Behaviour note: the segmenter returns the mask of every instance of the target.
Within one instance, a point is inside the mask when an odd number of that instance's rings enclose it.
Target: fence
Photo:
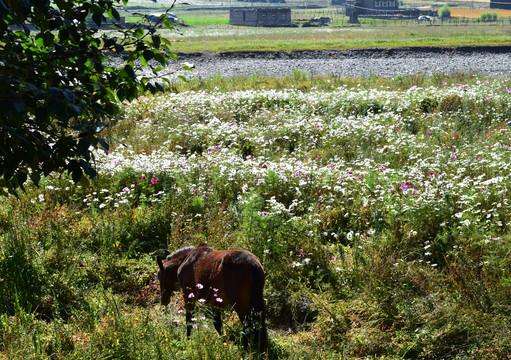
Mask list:
[[[292,9],[292,20],[325,17],[331,18],[335,23],[329,26],[342,26],[347,24],[348,19],[344,8],[330,8],[326,9]],[[457,17],[446,19],[434,18],[432,23],[424,22],[419,24],[423,26],[440,25],[449,26],[467,26],[471,25],[490,26],[502,26],[511,24],[511,17],[501,17],[494,21],[484,22],[479,18],[463,18]],[[380,19],[373,19],[368,17],[360,16],[361,23],[376,26],[384,26],[391,25],[393,26],[400,25],[404,26],[418,23],[416,19],[393,19],[389,21]],[[184,13],[180,11],[179,16],[189,16],[210,18],[217,17],[229,17],[229,10],[199,10],[192,12],[188,11]],[[192,23],[191,26],[200,26],[218,28],[224,28],[230,25],[220,24],[196,25]]]

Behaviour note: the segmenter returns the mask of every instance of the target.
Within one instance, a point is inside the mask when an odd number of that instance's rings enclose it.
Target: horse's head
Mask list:
[[[158,276],[160,286],[161,300],[161,304],[166,306],[170,303],[170,298],[174,291],[178,290],[178,270],[182,263],[193,247],[188,247],[177,250],[174,254],[168,256],[164,262],[159,258],[157,258],[157,262],[159,267]]]
[[[159,267],[158,276],[160,287],[161,300],[161,304],[165,306],[169,304],[172,293],[177,290],[177,271],[180,265],[170,261],[166,261],[165,265],[160,258],[157,258],[157,262]]]

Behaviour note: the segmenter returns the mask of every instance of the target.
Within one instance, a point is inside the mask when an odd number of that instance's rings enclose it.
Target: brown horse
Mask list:
[[[172,293],[177,290],[177,286],[179,282],[184,297],[186,312],[187,336],[190,336],[192,326],[191,322],[193,309],[196,301],[204,302],[213,308],[214,320],[214,325],[220,336],[222,327],[221,309],[234,308],[240,320],[244,324],[243,343],[246,349],[249,343],[256,351],[263,352],[267,351],[267,332],[265,324],[265,312],[263,294],[265,276],[263,268],[257,257],[248,251],[216,251],[206,244],[201,244],[196,247],[185,247],[168,256],[165,261],[157,260],[159,267],[158,277],[160,282],[161,298],[161,305],[168,305]]]

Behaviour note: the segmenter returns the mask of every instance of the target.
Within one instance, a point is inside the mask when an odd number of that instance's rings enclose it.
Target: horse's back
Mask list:
[[[265,280],[265,276],[263,268],[256,256],[247,251],[235,251],[218,251],[207,255],[213,257],[223,283],[223,293],[229,303],[234,306],[236,311],[242,321],[249,310],[257,304],[256,308],[261,308],[262,304],[263,289]]]
[[[230,251],[224,250],[226,251],[215,251],[207,255],[210,257],[216,262],[220,262],[222,266],[227,269],[236,269],[240,270],[243,269],[260,272],[264,273],[263,267],[258,259],[255,255],[248,251],[240,250],[234,250]]]
[[[214,251],[207,254],[198,261],[195,270],[197,279],[223,279],[224,286],[240,286],[240,284],[248,280],[256,277],[264,282],[264,271],[261,264],[255,255],[247,251],[237,250],[231,251]]]
[[[186,289],[195,292],[198,297],[206,299],[209,304],[221,307],[233,306],[238,307],[250,307],[254,297],[261,298],[265,279],[264,269],[257,257],[248,251],[240,250],[227,250],[215,251],[210,248],[198,247],[192,251],[180,270],[180,283],[187,297]],[[199,283],[200,289],[196,289]]]

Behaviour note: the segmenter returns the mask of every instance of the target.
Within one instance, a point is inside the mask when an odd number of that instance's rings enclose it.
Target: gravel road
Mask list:
[[[367,77],[373,75],[389,77],[399,75],[415,74],[420,72],[427,73],[451,73],[460,72],[496,76],[511,77],[511,46],[491,46],[475,47],[422,47],[404,48],[312,51],[274,52],[242,52],[211,54],[206,53],[178,54],[178,61],[195,64],[196,68],[193,72],[179,72],[174,75],[183,74],[188,78],[193,76],[204,78],[217,75],[227,76],[259,74],[283,76],[292,75],[295,69],[311,74],[333,74],[344,77]]]

